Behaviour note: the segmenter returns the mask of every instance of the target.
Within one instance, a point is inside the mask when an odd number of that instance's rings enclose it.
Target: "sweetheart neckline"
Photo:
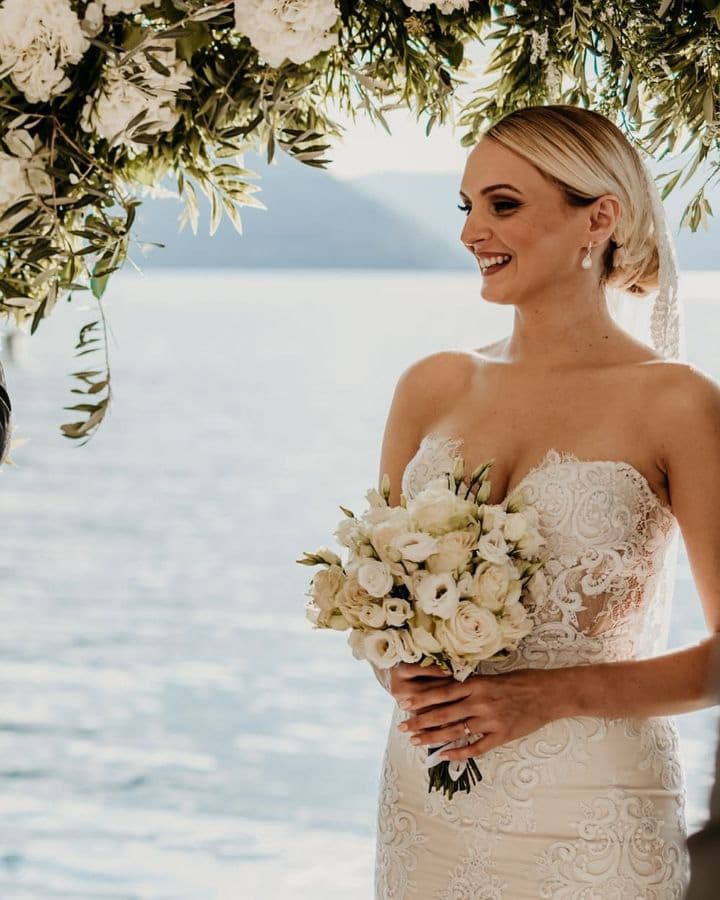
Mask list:
[[[651,486],[646,476],[631,463],[626,460],[581,458],[571,451],[565,451],[551,446],[545,452],[539,462],[526,473],[510,491],[506,492],[506,498],[518,491],[523,484],[535,473],[546,466],[552,455],[556,454],[558,458],[555,464],[567,464],[568,462],[576,464],[610,464],[629,470],[635,474],[648,495],[663,512],[675,519],[674,513],[671,506],[662,499]],[[427,441],[431,439],[463,445],[463,438],[444,435],[431,431],[422,437],[418,450]]]

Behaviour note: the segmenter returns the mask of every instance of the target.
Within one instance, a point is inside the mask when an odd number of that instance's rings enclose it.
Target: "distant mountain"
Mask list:
[[[396,172],[387,172],[352,179],[348,182],[395,210],[411,216],[438,235],[457,243],[461,253],[465,252],[460,244],[459,235],[464,223],[465,213],[456,207],[462,202],[458,192],[463,174],[420,174]],[[707,232],[701,228],[693,234],[686,226],[679,232],[679,224],[685,207],[699,185],[699,178],[680,189],[676,189],[663,201],[677,249],[679,268],[685,270],[712,270],[720,268],[719,250],[720,246],[720,197],[709,197],[715,215],[709,221],[710,227]],[[651,166],[654,175],[671,170],[667,162]],[[470,264],[475,265],[469,253]]]
[[[252,181],[262,189],[252,195],[268,206],[267,210],[245,207],[239,209],[244,233],[238,234],[223,212],[222,223],[213,237],[209,236],[209,213],[207,201],[201,194],[201,213],[196,236],[188,224],[180,233],[177,222],[183,205],[175,199],[145,199],[138,212],[135,234],[140,240],[165,243],[165,248],[152,248],[146,257],[134,247],[130,255],[142,268],[187,266],[194,267],[338,268],[381,269],[452,269],[466,264],[465,255],[460,247],[420,221],[393,209],[365,191],[334,177],[327,171],[296,162],[283,153],[278,153],[269,167],[264,158],[247,152],[243,165],[262,176]]]
[[[168,267],[386,269],[442,269],[476,271],[476,263],[459,241],[465,215],[457,206],[461,201],[458,192],[462,174],[423,174],[385,172],[348,180],[338,179],[329,171],[302,165],[279,151],[270,167],[262,156],[246,152],[245,167],[259,174],[253,181],[262,189],[253,194],[269,208],[264,210],[243,206],[240,211],[244,233],[238,234],[225,216],[215,236],[209,236],[209,208],[203,196],[197,236],[188,225],[179,233],[177,220],[183,205],[172,199],[146,199],[139,211],[135,233],[140,240],[165,243],[165,248],[152,248],[147,257],[133,247],[130,255],[143,268]],[[677,247],[681,270],[719,268],[720,224],[712,217],[709,231],[677,232],[682,211],[692,195],[692,184],[672,193],[665,203]],[[720,201],[715,200],[713,207],[720,216]]]

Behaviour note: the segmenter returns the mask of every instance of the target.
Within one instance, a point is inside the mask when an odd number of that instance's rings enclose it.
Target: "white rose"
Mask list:
[[[508,514],[501,504],[484,504],[482,514],[482,531],[485,533],[497,529],[501,529]]]
[[[371,559],[366,561],[358,567],[357,576],[359,584],[373,597],[382,598],[389,593],[393,586],[393,578],[388,566],[386,563],[378,560]]]
[[[495,564],[491,563],[483,567],[479,567],[474,576],[474,593],[478,603],[492,612],[498,612],[503,606],[513,573],[508,564]]]
[[[388,626],[402,626],[413,614],[413,610],[411,605],[406,599],[397,597],[388,597],[383,600],[383,609]]]
[[[437,550],[428,557],[426,563],[427,570],[436,574],[442,572],[455,572],[467,567],[470,563],[475,544],[478,539],[479,525],[475,528],[460,532],[451,532],[436,539]]]
[[[487,609],[478,606],[471,601],[461,601],[453,615],[450,618],[437,622],[435,636],[441,644],[453,657],[474,661],[489,658],[502,649],[504,644],[503,637],[494,614]]]
[[[317,571],[313,577],[311,585],[311,593],[315,602],[321,609],[326,611],[336,607],[335,599],[345,580],[345,576],[341,566],[333,565],[328,568]]]
[[[379,668],[383,669],[389,668],[403,661],[403,654],[407,651],[398,631],[394,629],[386,629],[384,630],[367,632],[364,637],[363,647],[366,659]]]
[[[346,576],[344,584],[335,597],[336,606],[349,622],[351,626],[357,628],[362,624],[359,615],[362,608],[373,599],[358,582],[356,573],[351,572]]]
[[[358,617],[361,623],[369,628],[378,629],[386,626],[386,619],[383,606],[372,602],[368,602],[361,607],[358,612]]]
[[[275,0],[235,0],[235,29],[247,36],[263,60],[269,65],[275,67],[280,66],[287,58],[300,66],[321,52],[338,44],[338,32],[330,32],[337,22],[340,12],[334,0],[295,0],[291,3],[279,3]]]
[[[445,619],[452,615],[456,609],[459,602],[459,592],[453,577],[447,573],[434,574],[425,572],[416,572],[413,581],[413,586],[418,608],[425,613]]]
[[[507,555],[510,549],[504,536],[500,529],[494,529],[479,538],[476,548],[481,557],[490,562],[500,564],[504,563],[508,559]]]
[[[408,501],[407,508],[416,529],[434,536],[462,530],[467,526],[477,523],[477,507],[474,501],[463,499],[450,490],[445,479],[439,477],[429,482],[415,497]]]
[[[529,531],[529,523],[523,513],[519,512],[508,513],[503,524],[503,533],[508,541],[517,542]]]
[[[12,81],[31,103],[45,102],[70,86],[70,80],[66,75],[66,67],[79,62],[90,45],[82,31],[79,20],[67,0],[6,0],[0,7],[0,68],[9,67]]]

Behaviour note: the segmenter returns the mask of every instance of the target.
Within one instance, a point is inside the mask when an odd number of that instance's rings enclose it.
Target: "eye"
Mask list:
[[[496,212],[510,211],[520,205],[516,202],[508,200],[498,200],[493,202],[493,206]],[[469,212],[471,208],[468,203],[462,205],[458,205],[458,209]]]
[[[519,205],[513,201],[503,200],[498,200],[493,203],[494,208],[498,211],[501,211],[501,208],[510,209],[514,208]]]

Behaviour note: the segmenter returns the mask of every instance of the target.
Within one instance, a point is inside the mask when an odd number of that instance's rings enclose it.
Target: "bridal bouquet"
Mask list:
[[[341,505],[344,517],[333,534],[347,551],[346,561],[326,546],[295,561],[301,564],[324,567],[312,576],[305,613],[315,627],[350,631],[348,642],[356,659],[366,659],[379,669],[387,669],[401,662],[439,665],[460,682],[478,670],[480,662],[506,655],[532,629],[526,603],[534,585],[528,583],[547,560],[537,554],[545,542],[537,529],[537,511],[531,506],[522,507],[507,498],[500,504],[489,504],[491,460],[473,470],[468,485],[463,482],[464,458],[456,455],[452,472],[428,482],[412,500],[401,494],[400,506],[389,506],[390,482],[387,474],[382,478],[381,491],[367,490],[368,509],[359,517]],[[450,799],[458,788],[468,792],[482,776],[474,760],[436,761],[443,748],[466,746],[478,739],[477,735],[428,749],[429,790],[442,790]]]

